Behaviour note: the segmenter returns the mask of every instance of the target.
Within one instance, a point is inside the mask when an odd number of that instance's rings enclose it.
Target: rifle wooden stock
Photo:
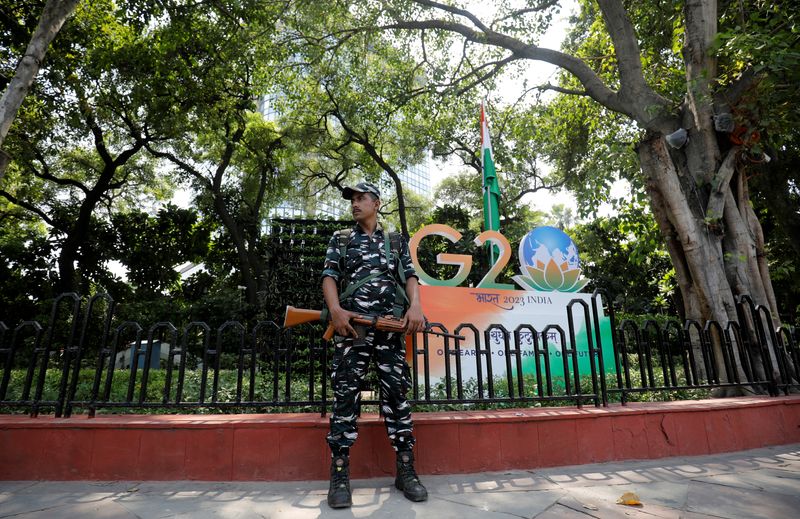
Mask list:
[[[405,332],[405,327],[402,320],[391,317],[383,317],[363,315],[358,315],[350,320],[352,324],[373,327],[378,330],[392,332]],[[287,306],[283,328],[287,328],[306,323],[321,320],[322,312],[318,310],[306,309],[299,309],[291,306]],[[333,336],[336,330],[330,321],[323,335],[324,340],[330,340]]]
[[[285,328],[289,328],[297,325],[321,320],[322,313],[320,310],[304,309],[299,309],[292,306],[287,306],[285,316],[283,327]]]

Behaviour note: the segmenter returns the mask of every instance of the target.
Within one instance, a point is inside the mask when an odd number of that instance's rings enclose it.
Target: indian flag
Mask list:
[[[499,209],[500,192],[493,159],[488,122],[483,101],[481,103],[481,112],[480,116],[481,128],[481,154],[483,174],[483,198],[484,222],[486,230],[500,230]],[[494,247],[490,247],[491,260],[491,264],[494,264],[496,255]]]

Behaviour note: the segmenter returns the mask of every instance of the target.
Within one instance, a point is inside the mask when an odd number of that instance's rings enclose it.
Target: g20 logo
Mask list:
[[[473,263],[470,255],[443,253],[437,255],[437,264],[454,265],[459,267],[455,276],[446,280],[441,280],[434,278],[425,272],[421,267],[418,260],[418,247],[423,238],[432,235],[439,235],[454,243],[461,240],[463,234],[449,226],[441,224],[432,224],[424,227],[413,236],[409,243],[410,255],[421,281],[426,284],[436,286],[458,286],[467,278],[471,271]],[[514,289],[514,285],[495,282],[497,276],[507,264],[510,258],[511,247],[507,239],[497,231],[484,231],[473,240],[477,247],[489,242],[498,247],[500,254],[498,260],[490,269],[477,286],[479,288]]]
[[[520,274],[513,277],[514,281],[525,290],[575,292],[583,288],[590,280],[580,277],[581,271],[577,248],[572,239],[561,230],[553,227],[543,226],[532,230],[521,240],[518,250],[520,266]],[[461,233],[449,226],[441,224],[433,224],[424,227],[413,236],[409,243],[410,255],[421,281],[425,284],[435,286],[460,286],[471,272],[473,263],[471,255],[444,253],[437,254],[437,264],[458,266],[458,271],[452,278],[444,280],[433,278],[421,268],[418,259],[418,247],[425,237],[433,235],[442,236],[454,244],[462,239]],[[496,277],[508,263],[511,256],[511,247],[507,239],[497,231],[483,231],[474,240],[475,245],[480,246],[490,243],[497,247],[500,255],[497,261],[479,282],[476,288],[503,289],[513,290],[515,285],[496,282]]]

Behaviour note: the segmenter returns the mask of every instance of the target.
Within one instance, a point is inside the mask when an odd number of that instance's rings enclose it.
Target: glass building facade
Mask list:
[[[428,153],[422,163],[414,165],[403,172],[398,174],[403,183],[404,188],[409,189],[418,194],[428,199],[432,198],[431,177],[432,157]]]

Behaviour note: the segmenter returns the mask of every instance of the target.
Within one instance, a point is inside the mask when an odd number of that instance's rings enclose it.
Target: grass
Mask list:
[[[216,393],[212,394],[214,374],[210,369],[205,379],[205,397],[201,405],[200,398],[203,377],[202,370],[185,370],[181,399],[182,405],[176,405],[178,378],[177,370],[173,371],[166,404],[164,398],[167,371],[163,369],[150,370],[146,392],[142,395],[142,370],[137,371],[130,394],[131,370],[118,370],[114,372],[108,399],[103,398],[107,372],[103,373],[99,389],[97,413],[180,414],[321,412],[322,379],[318,373],[315,377],[313,405],[309,405],[309,380],[307,375],[296,375],[289,385],[287,394],[285,375],[280,372],[276,378],[272,371],[256,371],[253,383],[253,405],[237,404],[237,370],[220,368]],[[485,410],[509,408],[575,406],[578,402],[573,380],[569,392],[564,377],[553,377],[551,393],[547,391],[546,381],[542,381],[543,391],[539,393],[536,378],[526,373],[523,377],[523,391],[520,397],[516,379],[510,392],[505,377],[493,378],[493,393],[490,399],[488,381],[484,381],[482,391],[475,377],[463,382],[463,400],[477,400],[472,403],[436,402],[458,398],[456,380],[451,380],[451,399],[447,398],[445,381],[439,381],[430,388],[430,400],[425,398],[424,387],[418,385],[419,399],[414,409],[418,412],[456,410]],[[701,399],[710,397],[710,389],[651,389],[664,386],[664,375],[659,366],[653,366],[653,383],[644,388],[636,356],[630,359],[631,386],[640,390],[627,392],[626,400],[630,402],[646,402]],[[55,402],[58,397],[62,372],[58,367],[46,371],[40,402]],[[93,368],[79,370],[74,402],[90,402],[95,375]],[[21,401],[26,370],[16,369],[11,371],[10,383],[4,401]],[[580,381],[582,395],[594,395],[591,376],[583,376]],[[249,374],[244,372],[240,399],[248,402],[250,387]],[[24,413],[29,411],[29,406],[0,406],[0,413]],[[616,374],[606,373],[605,380],[609,391],[618,388]],[[620,402],[622,392],[608,392],[609,402]],[[362,405],[362,412],[377,412],[377,405]],[[75,403],[75,413],[86,411],[89,405]],[[594,405],[594,400],[583,396],[583,405]],[[48,403],[41,409],[44,414],[54,407]],[[33,397],[36,387],[35,376],[29,398]],[[678,384],[685,383],[685,377],[678,373]],[[368,378],[374,388],[374,374]],[[329,400],[333,396],[328,385]],[[128,408],[112,404],[128,404]]]

